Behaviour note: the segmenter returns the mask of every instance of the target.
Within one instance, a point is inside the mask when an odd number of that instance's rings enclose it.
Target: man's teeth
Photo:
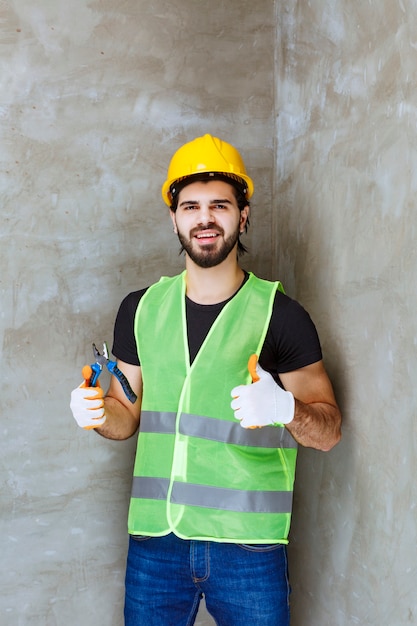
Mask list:
[[[208,234],[202,233],[197,235],[197,238],[213,238],[217,236],[217,234],[213,233],[206,233]]]

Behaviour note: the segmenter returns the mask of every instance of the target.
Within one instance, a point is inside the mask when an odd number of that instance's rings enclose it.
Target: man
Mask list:
[[[185,272],[127,296],[120,307],[115,326],[113,353],[139,399],[132,405],[113,376],[105,398],[100,388],[78,388],[72,392],[71,408],[79,425],[112,439],[126,439],[136,432],[140,424],[128,524],[130,539],[126,577],[125,623],[129,626],[193,625],[201,598],[204,594],[207,608],[219,626],[287,626],[289,622],[289,589],[286,552],[290,522],[297,444],[327,451],[339,441],[341,418],[325,368],[315,327],[303,308],[284,294],[281,284],[262,280],[240,268],[237,255],[245,250],[239,237],[247,229],[253,184],[235,147],[207,134],[182,146],[172,158],[162,192],[185,256]]]

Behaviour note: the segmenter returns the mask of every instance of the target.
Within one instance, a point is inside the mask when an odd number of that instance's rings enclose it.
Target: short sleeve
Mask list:
[[[316,362],[322,359],[322,352],[316,328],[308,312],[296,301],[281,292],[277,292],[269,327],[260,357],[260,363],[263,368],[275,375],[296,370]]]
[[[140,365],[136,343],[134,332],[134,320],[138,304],[146,289],[133,292],[124,298],[119,308],[116,318],[114,329],[114,334],[112,352],[115,357],[120,360],[133,365]]]

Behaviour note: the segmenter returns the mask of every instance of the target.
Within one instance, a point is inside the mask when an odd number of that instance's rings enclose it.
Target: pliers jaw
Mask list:
[[[108,356],[108,349],[107,344],[105,341],[103,344],[103,354],[100,353],[95,344],[95,343],[92,344],[94,357],[97,363],[99,363],[101,366],[106,365],[109,359]]]
[[[105,341],[103,344],[103,354],[101,354],[94,343],[92,345],[95,362],[91,366],[92,371],[92,375],[90,380],[90,384],[92,387],[96,386],[99,377],[103,369],[103,365],[107,365],[108,361],[108,349]]]

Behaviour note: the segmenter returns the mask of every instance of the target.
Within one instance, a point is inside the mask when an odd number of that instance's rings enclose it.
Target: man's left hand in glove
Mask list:
[[[241,385],[234,388],[231,392],[233,399],[231,406],[235,413],[235,417],[239,420],[242,427],[247,428],[257,428],[269,425],[284,424],[288,424],[294,419],[295,403],[294,397],[292,393],[281,388],[275,381],[271,375],[267,372],[256,362],[256,374],[252,372],[252,379],[257,381],[247,385]]]

